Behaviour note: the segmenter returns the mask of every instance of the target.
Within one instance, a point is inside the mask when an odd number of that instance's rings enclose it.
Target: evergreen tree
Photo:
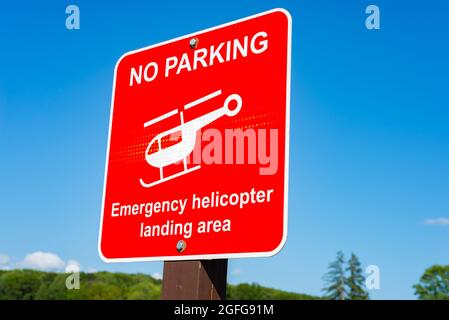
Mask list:
[[[365,279],[361,265],[359,259],[353,252],[350,259],[348,262],[348,266],[346,270],[350,273],[347,282],[348,288],[349,290],[348,295],[348,299],[355,300],[365,300],[369,299],[368,293],[365,289]]]
[[[324,278],[326,285],[323,290],[325,293],[325,298],[332,300],[344,300],[348,297],[347,288],[347,280],[345,274],[345,270],[344,266],[345,262],[343,252],[338,251],[336,260],[329,265],[329,270]]]

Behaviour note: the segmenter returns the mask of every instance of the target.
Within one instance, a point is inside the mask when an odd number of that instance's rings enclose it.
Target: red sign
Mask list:
[[[105,262],[201,259],[266,256],[275,255],[285,245],[287,230],[288,162],[291,20],[289,13],[282,9],[277,9],[127,53],[116,63],[112,101],[98,252]]]

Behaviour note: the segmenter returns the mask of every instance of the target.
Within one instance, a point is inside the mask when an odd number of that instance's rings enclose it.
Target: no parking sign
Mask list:
[[[117,61],[115,70],[99,242],[99,253],[103,260],[110,262],[160,260],[183,260],[265,256],[276,254],[286,242],[287,222],[291,26],[291,16],[284,9],[276,9],[250,17],[127,53]]]

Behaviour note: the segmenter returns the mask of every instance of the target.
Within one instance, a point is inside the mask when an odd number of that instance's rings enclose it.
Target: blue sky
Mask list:
[[[0,216],[0,254],[9,258],[8,266],[20,266],[27,254],[38,251],[55,253],[64,261],[75,259],[86,269],[152,273],[161,272],[163,263],[104,264],[98,256],[97,245],[113,71],[116,60],[125,52],[278,7],[289,9],[293,19],[289,237],[284,251],[272,258],[230,260],[229,280],[233,283],[252,282],[293,291],[319,295],[323,284],[321,279],[336,251],[355,252],[364,265],[377,264],[381,272],[381,290],[371,291],[372,298],[414,298],[412,286],[426,268],[433,264],[449,264],[449,228],[440,223],[428,224],[426,220],[449,217],[449,98],[448,93],[449,55],[447,14],[449,5],[446,1],[342,1],[285,1],[165,1],[158,4],[141,1],[129,1],[121,4],[108,1],[75,1],[81,12],[81,30],[70,31],[65,28],[65,2],[2,3],[0,10]],[[381,30],[366,30],[365,25],[365,7],[370,4],[379,5],[381,12]]]

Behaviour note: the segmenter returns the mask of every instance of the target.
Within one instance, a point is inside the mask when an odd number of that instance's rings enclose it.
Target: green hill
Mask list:
[[[18,299],[33,300],[47,299],[52,300],[80,299],[105,300],[113,299],[118,300],[154,300],[160,298],[161,288],[161,281],[144,274],[131,274],[106,272],[86,273],[80,273],[80,289],[68,290],[65,284],[68,274],[30,270],[0,271],[0,300],[14,300]],[[286,299],[293,300],[319,299],[319,297],[283,291],[264,287],[257,284],[228,285],[227,299],[236,300]]]

